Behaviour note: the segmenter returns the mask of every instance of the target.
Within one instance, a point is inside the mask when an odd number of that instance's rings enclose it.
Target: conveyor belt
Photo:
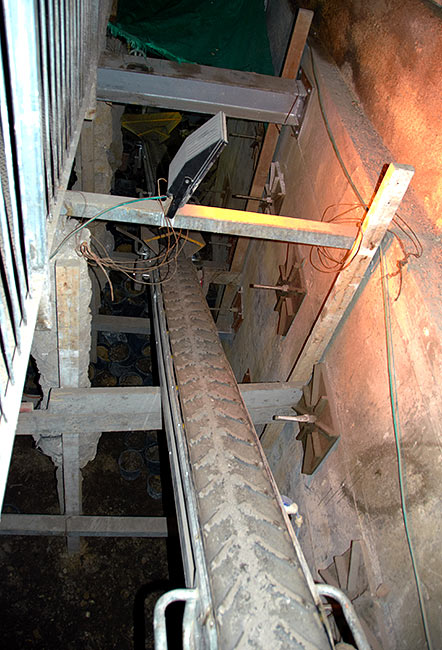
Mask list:
[[[274,481],[234,377],[219,340],[218,335],[192,266],[187,260],[181,260],[173,281],[163,286],[164,303],[184,426],[186,451],[190,464],[190,501],[195,503],[211,600],[211,614],[216,626],[218,645],[220,649],[237,648],[330,648],[329,640],[299,560]]]

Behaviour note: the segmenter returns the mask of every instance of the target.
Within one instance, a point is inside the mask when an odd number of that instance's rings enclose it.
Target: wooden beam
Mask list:
[[[302,56],[305,46],[314,14],[312,10],[299,8],[291,39],[289,45],[282,73],[282,77],[296,79],[301,62]]]
[[[62,436],[62,442],[63,451],[62,456],[62,475],[63,481],[64,515],[76,515],[78,516],[82,514],[82,479],[80,449],[80,433],[69,433]],[[80,541],[78,537],[74,538],[68,536],[67,543],[69,553],[74,553],[80,551]]]
[[[302,390],[294,384],[275,382],[276,383],[248,384],[241,384],[240,387],[241,394],[252,419],[254,425],[265,424],[272,422],[274,415],[286,415],[293,414],[293,407],[300,399],[302,395]]]
[[[150,336],[151,330],[150,320],[146,318],[119,316],[97,314],[93,316],[92,323],[92,329],[96,331],[114,332],[136,334]]]
[[[337,248],[350,249],[354,242],[357,231],[355,226],[346,224],[321,222],[300,218],[273,215],[189,204],[179,209],[173,221],[173,225],[176,229],[204,231],[225,234],[252,236],[259,239],[265,239]],[[133,223],[163,227],[167,226],[162,207],[155,201],[135,201],[127,202],[126,197],[69,191],[65,196],[65,207],[69,216],[80,216],[86,219],[92,217],[105,210],[111,209],[99,217],[105,220]]]
[[[43,436],[68,433],[121,431],[140,430],[158,430],[162,428],[161,404],[160,387],[123,387],[119,388],[61,389],[52,389],[48,409],[22,414],[30,417],[19,418],[16,434],[21,435],[39,434]]]
[[[52,390],[48,409],[20,414],[16,435],[39,434],[43,436],[62,435],[92,431],[108,432],[153,429],[157,430],[162,428],[161,406],[161,392],[159,387],[118,387],[113,388],[59,389]],[[244,400],[255,425],[272,422],[274,415],[286,415],[292,413],[291,408],[299,401],[301,394],[298,386],[293,383],[274,382],[258,384],[243,384],[239,386]]]
[[[97,516],[39,515],[3,514],[0,523],[0,535],[42,535],[46,536],[63,535],[68,535],[72,537],[88,537],[92,536],[107,537],[143,537],[147,538],[156,537],[167,537],[167,519],[163,517],[127,517]]]
[[[288,378],[288,382],[293,382],[297,385],[306,385],[310,379],[314,367],[322,358],[337,328],[356,293],[374,256],[377,251],[406,191],[414,173],[414,169],[408,165],[390,164],[364,220],[362,227],[362,238],[353,259],[347,268],[339,273],[322,307]],[[271,423],[266,428],[262,438],[262,444],[265,449],[270,449],[280,434],[283,424]]]
[[[313,327],[300,353],[288,380],[304,384],[309,381],[314,365],[319,362],[326,349],[357,290],[396,212],[414,173],[414,169],[409,166],[392,163],[389,166],[362,225],[362,239],[349,266],[339,273],[317,317]]]
[[[283,78],[296,78],[313,16],[313,12],[305,9],[299,9],[286,56],[281,76]],[[254,175],[250,191],[250,196],[262,196],[265,184],[267,180],[271,163],[273,159],[280,132],[278,126],[269,123],[263,142]],[[242,272],[250,240],[240,238],[237,243],[230,270],[236,272]],[[236,292],[235,287],[226,287],[220,309],[229,309]],[[219,329],[225,329],[228,325],[228,317],[220,314],[217,323]],[[256,202],[247,201],[246,211],[253,211],[256,207]]]

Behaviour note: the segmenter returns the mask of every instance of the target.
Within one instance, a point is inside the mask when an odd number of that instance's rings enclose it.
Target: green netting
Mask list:
[[[165,58],[182,62],[189,62],[231,69],[250,71],[274,75],[267,33],[263,0],[120,0],[118,9],[117,22],[108,26],[112,35],[125,39],[130,47],[143,51],[148,55],[154,52]]]

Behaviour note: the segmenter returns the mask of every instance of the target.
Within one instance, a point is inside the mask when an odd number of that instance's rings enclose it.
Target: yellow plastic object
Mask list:
[[[134,114],[126,113],[122,115],[121,122],[122,126],[136,135],[140,137],[145,137],[153,133],[157,134],[160,142],[164,142],[170,135],[173,130],[181,121],[182,117],[179,112],[163,112],[161,113],[156,113]]]

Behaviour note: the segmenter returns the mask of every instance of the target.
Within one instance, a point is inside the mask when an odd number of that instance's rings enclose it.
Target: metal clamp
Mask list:
[[[153,619],[155,643],[155,650],[167,650],[167,636],[165,612],[167,608],[171,603],[179,601],[186,602],[183,621],[183,650],[190,650],[194,647],[192,642],[193,636],[193,631],[195,620],[196,604],[198,597],[198,589],[191,589],[179,588],[170,591],[162,595],[157,602],[154,609],[154,619]]]

